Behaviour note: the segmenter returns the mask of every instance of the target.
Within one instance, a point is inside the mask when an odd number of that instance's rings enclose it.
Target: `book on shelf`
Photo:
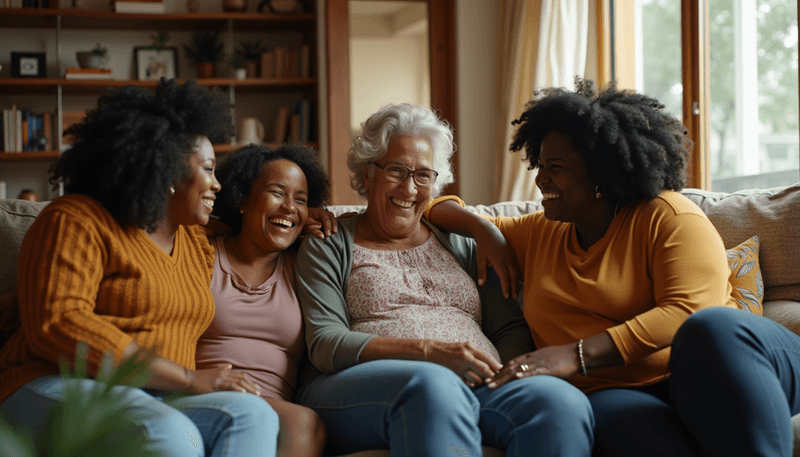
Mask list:
[[[260,62],[260,74],[261,78],[275,78],[275,51],[266,51],[262,52]]]
[[[112,70],[105,68],[67,68],[65,71],[65,79],[112,79]]]
[[[310,47],[307,45],[301,45],[299,52],[299,76],[302,78],[310,78]]]
[[[35,113],[29,109],[19,108],[12,104],[11,108],[3,109],[3,125],[2,129],[3,141],[3,152],[10,153],[31,152],[48,150],[54,137],[52,117],[52,112]]]
[[[298,126],[298,136],[296,142],[305,144],[310,141],[311,103],[310,99],[303,98],[297,102],[294,109],[294,113],[298,116],[299,125]]]
[[[290,118],[289,141],[291,143],[298,143],[300,136],[300,114],[291,114]]]
[[[117,13],[150,14],[165,14],[165,4],[161,1],[142,1],[120,0],[114,1],[114,11]]]
[[[274,142],[280,145],[286,142],[287,137],[288,133],[290,113],[289,107],[284,106],[279,109],[276,118],[276,122]]]

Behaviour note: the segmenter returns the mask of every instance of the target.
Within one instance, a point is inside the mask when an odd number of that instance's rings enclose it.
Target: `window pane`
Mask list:
[[[637,38],[637,53],[636,90],[653,97],[664,103],[666,110],[678,119],[682,119],[682,104],[683,90],[681,74],[681,9],[680,0],[636,0],[635,9],[636,31],[642,35]]]
[[[793,184],[800,179],[800,150],[798,146],[798,53],[797,0],[716,0],[709,3],[710,73],[710,161],[712,189],[722,191],[759,187],[763,188]]]

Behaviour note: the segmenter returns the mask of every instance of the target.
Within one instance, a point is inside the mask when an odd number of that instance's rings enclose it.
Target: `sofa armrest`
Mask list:
[[[772,301],[764,302],[763,307],[764,310],[763,315],[777,322],[787,328],[794,333],[800,335],[800,302],[789,300],[776,300]]]

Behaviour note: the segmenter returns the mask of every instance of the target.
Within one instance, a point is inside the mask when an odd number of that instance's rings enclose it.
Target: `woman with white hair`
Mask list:
[[[323,373],[297,391],[296,401],[315,410],[328,428],[328,452],[346,453],[388,447],[395,456],[481,456],[481,444],[502,449],[508,456],[527,455],[589,456],[593,440],[593,415],[587,397],[566,381],[550,376],[529,377],[491,389],[484,384],[502,368],[502,363],[530,350],[532,340],[520,310],[513,299],[505,299],[495,276],[479,286],[476,282],[477,265],[474,240],[440,231],[421,218],[428,204],[453,179],[450,161],[454,149],[452,129],[431,110],[414,104],[387,105],[362,124],[362,135],[354,140],[348,156],[352,187],[369,202],[364,213],[338,222],[338,232],[324,239],[309,237],[304,240],[297,259],[297,289],[305,320],[306,340],[312,364]]]

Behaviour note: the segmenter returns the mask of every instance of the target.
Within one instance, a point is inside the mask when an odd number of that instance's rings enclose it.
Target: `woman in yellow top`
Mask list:
[[[557,88],[540,91],[521,116],[511,149],[523,151],[531,169],[538,168],[536,183],[541,190],[543,211],[516,218],[497,218],[490,221],[474,216],[452,201],[440,202],[428,212],[435,225],[477,237],[479,245],[500,246],[490,250],[505,253],[505,259],[519,258],[524,289],[524,313],[538,350],[513,359],[487,384],[491,388],[520,377],[547,375],[567,379],[589,395],[596,421],[594,454],[614,456],[671,455],[789,455],[791,448],[790,414],[800,413],[800,368],[784,361],[785,350],[800,351],[800,339],[777,323],[739,310],[731,298],[725,249],[717,232],[701,210],[678,192],[685,184],[689,140],[681,123],[662,111],[663,106],[654,99],[610,86],[596,95],[590,80],[576,81],[577,92]],[[515,281],[514,269],[505,270],[503,255],[491,254],[490,261]]]
[[[64,380],[58,374],[59,359],[75,360],[76,344],[83,342],[88,346],[87,371],[94,375],[107,353],[118,363],[137,356],[147,359],[152,376],[143,389],[117,386],[127,421],[106,423],[108,456],[119,452],[119,446],[132,436],[141,436],[151,456],[275,456],[279,418],[246,375],[227,364],[195,370],[196,341],[214,317],[214,302],[209,288],[215,255],[201,226],[208,222],[220,184],[215,177],[215,156],[210,140],[221,141],[233,132],[229,106],[222,95],[188,81],[182,85],[162,79],[154,92],[132,85],[103,96],[82,122],[67,131],[74,137],[73,145],[56,163],[54,181],[64,185],[65,194],[45,207],[25,235],[18,263],[18,293],[21,325],[0,352],[0,414],[17,428],[30,430],[41,453],[52,451],[40,437],[49,413],[62,402],[65,386],[71,385],[87,391],[97,388],[93,379]],[[187,391],[190,395],[168,405],[161,401],[165,391]]]

